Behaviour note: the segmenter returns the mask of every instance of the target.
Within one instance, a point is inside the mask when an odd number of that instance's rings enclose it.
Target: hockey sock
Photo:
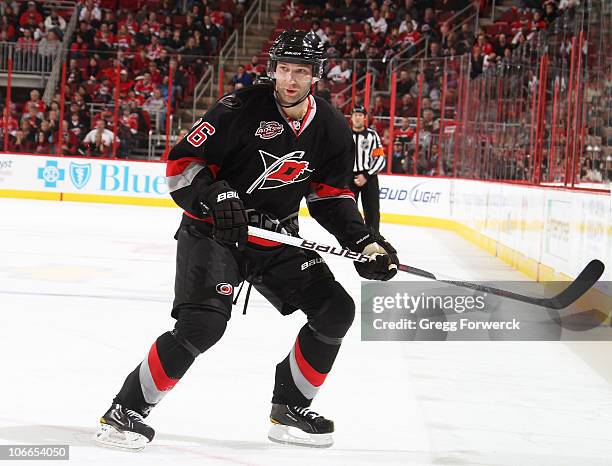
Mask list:
[[[172,389],[196,359],[184,346],[180,344],[171,332],[166,332],[159,337],[151,347],[146,358],[129,374],[124,383],[114,402],[141,413],[146,416],[151,408],[161,401],[167,392]]]
[[[341,338],[331,338],[320,334],[307,324],[301,329],[289,355],[280,363],[276,367],[275,385],[273,394],[272,403],[292,405],[303,407],[309,406],[329,372],[338,353],[340,346]]]

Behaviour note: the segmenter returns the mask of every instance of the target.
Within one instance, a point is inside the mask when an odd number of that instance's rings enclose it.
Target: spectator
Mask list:
[[[351,78],[351,70],[349,67],[349,62],[346,60],[342,60],[339,64],[335,65],[327,74],[327,79],[331,80],[334,84],[347,84]]]
[[[471,59],[471,68],[470,77],[473,79],[478,76],[483,72],[484,64],[484,58],[482,54],[481,49],[478,45],[473,47],[471,56],[470,61]]]
[[[37,43],[33,36],[33,33],[31,29],[24,29],[21,36],[17,40],[16,50],[24,52],[28,52],[28,51],[32,52],[36,50]],[[21,54],[17,54],[17,58],[20,58]]]
[[[16,134],[19,129],[19,124],[16,118],[15,118],[10,114],[9,110],[5,107],[2,113],[2,124],[0,124],[0,147],[4,148],[4,138],[8,136],[9,142],[9,147],[13,146]],[[5,135],[5,124],[8,113],[8,124],[6,127],[8,135],[9,136]]]
[[[232,83],[235,87],[237,83],[238,84],[242,84],[242,86],[251,86],[253,83],[253,79],[249,74],[245,72],[245,67],[242,65],[238,65],[237,72],[232,78]]]
[[[85,0],[85,5],[81,10],[79,14],[79,21],[85,21],[92,24],[93,27],[96,27],[98,23],[102,21],[102,13],[99,7],[91,0]]]
[[[358,10],[356,6],[353,4],[353,0],[344,0],[343,4],[337,9],[337,15],[335,19],[336,22],[353,23],[359,20]]]
[[[382,117],[388,117],[389,115],[389,111],[388,107],[384,104],[384,100],[382,96],[378,94],[375,98],[374,103],[373,109],[372,109],[371,113],[373,116]]]
[[[213,24],[209,16],[205,14],[204,21],[202,27],[202,31],[206,40],[209,42],[210,46],[209,50],[213,54],[217,52],[220,35],[219,29]]]
[[[529,31],[533,33],[547,28],[547,24],[545,20],[543,18],[542,13],[540,10],[536,10],[533,15],[533,19],[529,22],[529,26],[528,27]]]
[[[38,51],[40,55],[47,57],[54,57],[58,53],[61,48],[61,42],[53,29],[47,32],[46,36],[41,39],[38,46]]]
[[[319,37],[321,43],[324,44],[329,40],[328,36],[325,33],[323,29],[321,29],[319,21],[313,21],[311,28],[311,31]]]
[[[120,142],[115,136],[114,133],[106,128],[106,124],[104,119],[98,119],[96,122],[96,127],[87,134],[83,140],[83,144],[87,147],[87,155],[103,156],[107,156],[111,155],[113,140]]]
[[[150,60],[156,60],[160,58],[162,51],[162,47],[157,36],[153,35],[152,34],[151,39],[149,44],[144,47],[147,53],[147,58]]]
[[[391,173],[398,174],[402,174],[406,173],[405,167],[406,157],[405,153],[403,149],[403,145],[401,141],[395,140],[393,144],[392,154]]]
[[[43,120],[37,135],[36,142],[35,152],[42,154],[51,154],[54,150],[54,144],[53,146],[54,138],[53,132],[51,129],[49,122],[45,120]]]
[[[121,24],[118,29],[118,32],[115,38],[115,48],[122,50],[130,50],[134,44],[134,40],[133,35],[129,32],[126,24]]]
[[[143,75],[136,78],[136,83],[134,89],[137,95],[142,95],[145,100],[154,92],[155,86],[151,80],[151,75],[146,71]]]
[[[90,48],[93,44],[93,39],[95,35],[95,30],[91,27],[89,23],[85,21],[81,21],[79,24],[79,28],[76,33],[75,38],[80,36],[85,44]]]
[[[333,6],[333,5],[330,1],[326,1],[324,7],[323,11],[321,15],[322,20],[332,22],[336,20],[337,15],[336,11]]]
[[[405,18],[408,13],[412,19],[420,17],[417,9],[414,5],[414,0],[404,0],[403,5],[397,12],[397,18]],[[417,30],[418,24],[413,24],[414,28]]]
[[[426,8],[424,12],[423,19],[421,26],[421,30],[424,31],[423,28],[426,24],[429,28],[429,32],[430,30],[432,34],[436,29],[437,27],[437,22],[435,14],[433,8]]]
[[[137,45],[144,47],[150,44],[152,39],[152,35],[147,23],[144,23],[140,28],[139,32],[133,37]]]
[[[44,23],[45,29],[47,32],[54,29],[59,30],[63,34],[66,28],[66,22],[63,17],[58,14],[58,10],[55,7],[51,9],[51,14],[45,19]]]
[[[76,139],[79,145],[84,138],[86,133],[86,126],[84,122],[80,119],[79,112],[71,113],[70,118],[67,129]]]
[[[77,60],[73,58],[69,62],[69,66],[67,72],[67,83],[71,86],[78,86],[83,80],[83,78],[81,70],[78,66]]]
[[[257,55],[254,55],[252,58],[250,63],[245,66],[245,71],[250,74],[253,79],[254,80],[260,76],[260,75],[265,74],[265,66],[259,63],[259,59]]]
[[[493,45],[493,50],[496,56],[501,57],[505,56],[505,49],[510,47],[510,45],[507,41],[506,35],[502,33],[500,33],[496,41]]]
[[[418,24],[410,13],[406,13],[403,18],[402,22],[400,23],[399,30],[400,34],[407,32],[407,27],[410,23],[412,26],[412,30],[414,31],[418,29]]]
[[[32,104],[36,106],[38,113],[42,114],[45,112],[46,106],[45,102],[41,98],[40,92],[36,89],[30,90],[30,99],[24,105],[24,113],[28,112]]]
[[[416,107],[413,96],[409,93],[407,93],[402,96],[401,101],[401,105],[398,114],[404,117],[412,117],[416,115]]]
[[[29,23],[31,18],[33,18],[35,24],[43,23],[44,19],[40,12],[37,10],[36,2],[30,0],[27,4],[27,8],[20,16],[19,21],[19,25],[23,27]]]
[[[549,25],[557,18],[558,14],[557,6],[555,2],[548,0],[544,5],[544,12],[543,17],[544,19]]]
[[[325,100],[329,103],[331,104],[332,98],[331,92],[327,86],[327,81],[324,79],[322,79],[317,82],[315,93],[316,96],[320,97]]]
[[[126,69],[122,69],[120,72],[119,89],[119,93],[121,98],[125,98],[130,90],[134,85],[134,81],[129,77],[129,73]]]
[[[423,110],[422,126],[422,130],[431,134],[437,133],[439,129],[439,121],[434,119],[434,112],[431,108],[427,108]]]
[[[181,37],[184,42],[186,41],[188,37],[192,37],[195,30],[200,27],[199,24],[196,24],[194,18],[191,14],[187,14],[185,18],[185,22],[181,29]]]
[[[181,38],[181,30],[179,29],[174,29],[172,36],[167,42],[166,46],[173,50],[173,51],[177,51],[182,47],[183,47],[184,42]]]
[[[380,36],[384,36],[386,34],[388,25],[386,21],[380,14],[380,10],[376,9],[372,11],[372,16],[366,20],[370,25],[372,27],[372,31],[376,34]]]
[[[125,26],[129,34],[134,35],[139,32],[140,27],[138,22],[136,21],[132,12],[128,12],[123,20],[119,20],[118,25],[119,29],[120,27]]]
[[[0,16],[6,14],[7,10],[14,11],[18,10],[19,8],[19,3],[15,0],[4,0],[0,1]]]
[[[25,119],[21,121],[20,128],[16,132],[14,144],[14,150],[18,152],[32,153],[35,149],[36,145],[36,132],[32,128],[29,123],[29,121]]]
[[[411,89],[415,82],[411,79],[408,70],[401,70],[400,73],[399,78],[396,85],[396,93],[399,98],[405,94],[409,93]]]

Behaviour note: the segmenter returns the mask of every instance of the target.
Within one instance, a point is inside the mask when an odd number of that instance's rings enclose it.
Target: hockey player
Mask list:
[[[247,280],[285,316],[300,308],[307,318],[287,356],[276,367],[269,438],[274,441],[315,446],[330,446],[334,423],[308,408],[331,369],[343,339],[354,318],[355,304],[317,253],[248,236],[248,224],[297,236],[300,199],[306,197],[311,215],[345,247],[372,256],[371,262],[354,264],[359,274],[366,279],[387,280],[396,274],[398,261],[395,250],[386,240],[365,226],[348,187],[353,163],[353,144],[350,130],[342,115],[324,101],[311,95],[311,87],[323,75],[323,49],[315,34],[285,30],[272,46],[267,72],[272,82],[242,89],[219,100],[193,127],[187,136],[171,150],[167,167],[167,182],[173,199],[185,211],[178,231],[176,283],[172,315],[176,320],[175,328],[158,336],[147,356],[126,379],[108,411],[102,416],[96,438],[102,445],[138,451],[154,438],[154,430],[143,421],[150,411],[175,386],[195,360],[222,337],[230,317],[234,287]],[[291,435],[290,428],[302,429],[300,436]]]
[[[355,156],[353,172],[353,181],[350,187],[358,203],[360,193],[366,225],[375,231],[379,231],[380,218],[379,185],[377,174],[385,167],[385,155],[380,138],[375,130],[365,126],[366,111],[364,107],[358,106],[351,111],[351,119],[355,149]]]

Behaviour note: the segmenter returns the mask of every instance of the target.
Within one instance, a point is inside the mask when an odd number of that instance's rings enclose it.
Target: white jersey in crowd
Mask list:
[[[365,128],[360,132],[353,130],[353,138],[355,143],[356,151],[355,161],[353,171],[355,173],[366,173],[371,176],[376,174],[384,168],[386,163],[384,150],[380,138],[374,129],[369,128]]]

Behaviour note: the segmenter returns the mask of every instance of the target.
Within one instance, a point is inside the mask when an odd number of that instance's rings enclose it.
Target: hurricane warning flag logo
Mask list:
[[[91,176],[92,168],[91,164],[86,164],[70,163],[69,170],[70,178],[74,186],[78,189],[82,189],[86,185],[89,180]]]
[[[306,152],[302,151],[294,151],[279,157],[264,151],[259,150],[264,166],[264,171],[251,185],[246,191],[249,195],[256,189],[275,189],[290,184],[306,180],[312,172],[308,167],[310,162],[301,160]]]

